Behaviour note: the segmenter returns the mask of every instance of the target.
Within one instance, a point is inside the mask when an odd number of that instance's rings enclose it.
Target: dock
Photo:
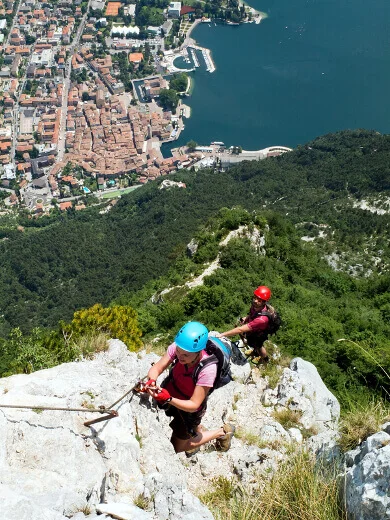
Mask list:
[[[215,65],[212,59],[210,50],[196,45],[192,45],[191,48],[191,55],[196,57],[195,52],[192,50],[194,49],[202,51],[202,55],[206,65],[206,70],[211,73],[215,71],[216,69]],[[198,65],[195,64],[195,66],[199,66],[199,63],[197,59],[197,61]]]

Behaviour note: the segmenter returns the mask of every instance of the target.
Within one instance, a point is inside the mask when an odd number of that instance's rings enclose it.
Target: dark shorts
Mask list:
[[[254,353],[260,353],[260,349],[263,347],[264,343],[268,338],[268,335],[261,334],[248,334],[247,332],[246,337],[247,345],[252,348],[254,349]]]
[[[171,405],[165,412],[168,417],[173,417],[169,425],[172,430],[172,436],[173,436],[181,440],[186,440],[197,436],[196,428],[199,426],[208,406],[204,404],[201,409],[193,413],[186,412],[178,409]]]

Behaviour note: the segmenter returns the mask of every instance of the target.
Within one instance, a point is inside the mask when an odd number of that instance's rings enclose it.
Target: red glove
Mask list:
[[[156,386],[156,380],[152,379],[150,379],[145,383],[143,383],[144,390],[147,390],[148,388]]]
[[[166,389],[163,388],[157,392],[153,397],[160,403],[167,403],[171,401],[172,399],[171,395],[169,393]]]

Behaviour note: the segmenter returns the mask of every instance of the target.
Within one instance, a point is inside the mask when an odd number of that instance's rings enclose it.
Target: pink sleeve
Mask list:
[[[202,370],[201,371],[197,380],[197,386],[212,387],[213,387],[214,383],[217,373],[217,366],[216,364],[212,364],[207,366]]]
[[[176,354],[176,345],[177,344],[173,343],[168,347],[167,351],[167,355],[168,354],[172,361],[177,357]]]
[[[255,332],[259,331],[263,331],[267,329],[269,320],[270,319],[266,316],[259,316],[252,320],[247,322],[247,324],[251,331]]]

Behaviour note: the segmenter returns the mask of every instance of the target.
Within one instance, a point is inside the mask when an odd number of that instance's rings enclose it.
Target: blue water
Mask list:
[[[210,48],[217,70],[211,74],[200,68],[192,74],[195,84],[192,95],[184,101],[191,106],[192,114],[182,135],[170,147],[182,145],[192,139],[201,144],[208,144],[212,141],[223,141],[228,145],[240,145],[245,149],[257,149],[273,145],[295,146],[326,133],[348,128],[367,128],[386,133],[390,131],[390,0],[384,0],[272,0],[252,0],[252,6],[267,13],[269,17],[260,23],[235,26],[201,24],[191,33],[199,45]]]

